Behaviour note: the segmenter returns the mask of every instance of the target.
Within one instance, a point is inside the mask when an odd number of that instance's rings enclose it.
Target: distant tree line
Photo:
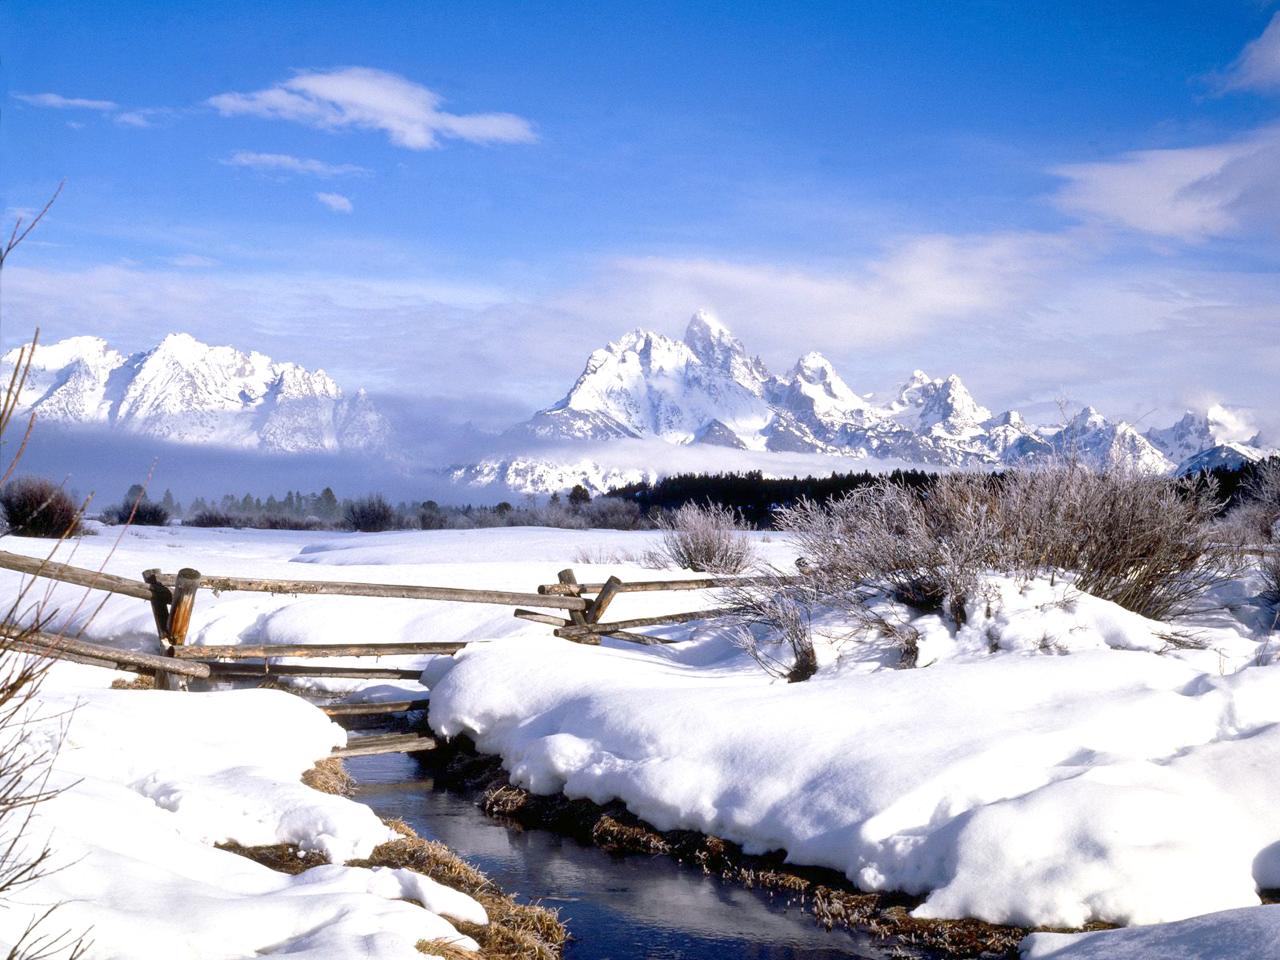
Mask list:
[[[829,476],[796,478],[765,478],[760,471],[707,474],[675,474],[652,483],[645,481],[611,489],[605,496],[636,504],[644,517],[652,517],[690,504],[718,506],[734,510],[746,525],[772,529],[777,511],[794,506],[803,501],[826,503],[860,488],[870,486],[887,477],[891,483],[909,489],[927,489],[937,482],[938,473],[912,469],[893,471],[887,475],[868,472],[833,473]],[[1187,490],[1201,491],[1216,483],[1216,499],[1222,502],[1220,513],[1226,513],[1243,501],[1250,486],[1267,468],[1266,463],[1280,463],[1280,457],[1248,464],[1240,468],[1220,467],[1194,475]],[[992,482],[998,483],[1004,473],[992,472]]]
[[[866,471],[841,474],[834,472],[829,476],[796,478],[765,478],[759,470],[739,473],[679,474],[665,477],[655,483],[641,482],[611,489],[606,496],[636,504],[643,515],[650,516],[663,511],[674,511],[688,504],[721,506],[736,511],[744,523],[761,528],[772,528],[775,511],[792,506],[803,500],[826,502],[862,487],[874,484],[885,476]],[[936,478],[936,474],[920,470],[896,470],[887,476],[895,484],[914,489],[928,487]]]
[[[382,494],[340,499],[330,486],[309,494],[297,489],[264,498],[248,493],[196,498],[185,508],[168,489],[155,501],[140,484],[131,485],[122,500],[99,511],[100,518],[109,524],[162,525],[178,519],[189,526],[311,530],[467,529],[510,526],[547,526],[565,528],[648,529],[665,515],[690,504],[731,509],[745,526],[772,529],[777,512],[807,501],[826,503],[885,478],[906,489],[927,489],[937,482],[937,473],[911,469],[882,474],[865,471],[796,478],[765,478],[760,471],[671,475],[653,483],[642,482],[611,489],[606,495],[594,498],[582,484],[544,500],[528,494],[517,505],[505,500],[493,506],[443,505],[433,500],[389,502]],[[38,524],[36,513],[52,516],[64,497],[49,482],[26,479],[5,489],[3,504],[12,529],[27,523],[33,531]],[[1248,499],[1248,490],[1265,471],[1278,469],[1280,457],[1236,469],[1221,467],[1195,475],[1186,489],[1200,491],[1213,483],[1224,514]],[[1003,473],[993,472],[992,482],[999,483]],[[27,500],[41,509],[24,506]],[[31,516],[20,524],[16,518]]]

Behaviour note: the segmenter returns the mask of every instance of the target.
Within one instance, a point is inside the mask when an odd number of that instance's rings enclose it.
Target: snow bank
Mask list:
[[[0,948],[14,940],[29,919],[53,904],[61,904],[42,928],[43,932],[89,933],[91,958],[241,958],[279,952],[309,958],[380,957],[421,958],[414,945],[422,939],[450,939],[471,950],[476,943],[459,935],[447,918],[485,923],[484,910],[472,899],[407,870],[347,868],[341,861],[366,855],[394,834],[364,805],[304,788],[298,777],[346,736],[319,711],[290,693],[262,690],[201,694],[104,690],[109,672],[59,664],[46,681],[26,749],[38,751],[61,744],[49,783],[64,792],[39,806],[25,838],[30,845],[47,841],[55,855],[44,878],[18,891],[0,912]],[[248,845],[288,842],[323,854],[334,863],[291,878],[211,845],[229,839]]]
[[[1022,944],[1022,960],[1190,960],[1240,960],[1244,958],[1267,958],[1280,956],[1280,904],[1221,912],[1163,925],[1073,935],[1041,933],[1029,936]]]
[[[1149,924],[1258,902],[1257,886],[1280,884],[1279,824],[1280,785],[1272,773],[1280,745],[1280,671],[1260,667],[1220,676],[1223,665],[1253,663],[1261,645],[1237,630],[1210,627],[1201,636],[1211,650],[1171,649],[1167,627],[1057,584],[993,581],[967,628],[949,632],[937,618],[920,618],[922,670],[886,670],[873,644],[847,643],[803,685],[770,681],[715,630],[696,631],[692,641],[660,649],[587,648],[551,639],[507,641],[465,651],[432,689],[432,725],[443,735],[469,734],[482,751],[501,755],[513,781],[541,794],[558,791],[602,803],[616,798],[660,829],[695,829],[739,842],[750,852],[784,849],[792,862],[836,868],[865,889],[899,889],[926,896],[919,916],[968,916],[1014,924],[1076,926],[1091,920]]]

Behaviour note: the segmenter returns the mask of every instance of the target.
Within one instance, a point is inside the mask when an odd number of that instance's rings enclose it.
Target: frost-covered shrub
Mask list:
[[[675,511],[658,517],[655,524],[662,533],[661,544],[657,550],[655,559],[677,567],[718,574],[741,574],[754,563],[754,549],[749,539],[739,532],[740,521],[735,511],[723,506],[686,504]]]
[[[136,504],[132,511],[132,524],[140,526],[162,526],[167,524],[170,518],[169,511],[160,504],[148,500],[144,500]],[[128,521],[128,512],[122,507],[122,522]]]
[[[1269,553],[1262,558],[1261,571],[1264,583],[1263,597],[1280,606],[1280,553]]]
[[[768,673],[789,682],[802,682],[818,671],[811,624],[811,611],[816,600],[809,584],[791,584],[774,574],[762,577],[761,582],[729,591],[729,601],[735,607],[733,641],[743,649]]]
[[[599,497],[584,505],[579,512],[591,528],[623,530],[645,529],[649,526],[638,505],[631,501],[607,497]]]
[[[1009,474],[999,479],[1002,522],[1001,537],[1006,569],[1027,575],[1056,570],[1069,572],[1080,589],[1157,620],[1177,613],[1215,584],[1239,572],[1238,554],[1218,541],[1213,523],[1221,507],[1214,484],[1187,479],[1177,480],[1122,471],[1096,472],[1076,466]]]
[[[197,512],[185,518],[182,523],[186,526],[202,528],[228,528],[241,526],[239,520],[228,513],[214,509],[206,509]]]
[[[1170,616],[1234,570],[1231,552],[1216,543],[1211,523],[1219,507],[1211,486],[1119,471],[1096,472],[1075,464],[999,475],[952,474],[941,477],[930,489],[910,490],[885,480],[822,506],[808,501],[780,512],[779,525],[798,545],[821,592],[856,604],[883,593],[914,607],[944,610],[960,623],[983,571],[991,570],[1024,576],[1068,574],[1080,589],[1154,619]]]
[[[105,509],[102,514],[103,522],[109,524],[125,524],[137,526],[164,526],[169,522],[170,512],[161,504],[151,501],[144,496],[140,498],[127,499],[122,503]]]
[[[343,509],[343,517],[345,526],[352,530],[363,532],[380,532],[395,529],[399,526],[395,510],[381,495],[375,494],[347,502]]]
[[[34,477],[21,477],[7,484],[0,493],[0,503],[10,533],[22,536],[49,538],[58,538],[75,534],[79,529],[80,511],[62,487],[46,479]]]
[[[859,604],[872,595],[887,594],[907,604],[924,609],[948,609],[958,621],[983,569],[996,565],[993,496],[985,477],[957,474],[941,477],[927,493],[883,480],[823,505],[809,500],[779,511],[778,525],[798,547],[821,594]]]
[[[1231,515],[1240,514],[1248,533],[1249,542],[1256,543],[1276,542],[1277,538],[1277,526],[1280,522],[1280,459],[1273,458],[1257,466],[1255,473],[1244,489],[1244,501]]]

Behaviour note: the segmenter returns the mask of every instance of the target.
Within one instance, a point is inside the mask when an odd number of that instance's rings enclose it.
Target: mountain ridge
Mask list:
[[[295,363],[276,361],[259,352],[206,344],[185,333],[171,333],[150,349],[125,355],[98,337],[73,337],[35,348],[28,377],[18,398],[18,410],[36,413],[39,421],[69,426],[96,426],[177,444],[194,444],[286,454],[382,450],[389,439],[390,427],[362,389],[349,398],[324,370],[309,370]],[[8,378],[18,357],[18,347],[0,357],[0,375]]]
[[[926,467],[1001,468],[1070,456],[1095,466],[1171,475],[1208,450],[1230,443],[1219,452],[1224,458],[1265,456],[1258,435],[1245,442],[1227,436],[1231,413],[1216,405],[1204,414],[1189,413],[1171,427],[1142,433],[1124,420],[1111,421],[1089,405],[1061,424],[1034,425],[1014,409],[994,413],[976,400],[957,374],[936,378],[916,369],[886,404],[853,390],[826,357],[814,350],[804,354],[784,373],[776,376],[708,311],[696,312],[681,339],[638,328],[592,352],[572,388],[559,400],[506,432],[506,440],[562,444],[556,455],[575,465],[558,475],[553,461],[527,450],[453,469],[455,481],[480,486],[501,482],[514,489],[548,492],[580,482],[599,490],[599,478],[619,473],[608,452],[621,441],[661,441],[673,447],[712,446],[759,454],[763,466],[770,454],[815,455],[852,461],[904,462]],[[594,445],[598,468],[584,453]],[[648,469],[632,466],[629,475]]]

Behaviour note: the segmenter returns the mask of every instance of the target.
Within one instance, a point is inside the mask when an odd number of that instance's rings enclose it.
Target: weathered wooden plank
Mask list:
[[[268,664],[233,662],[227,663],[213,661],[200,663],[210,668],[212,678],[290,676],[365,679],[419,679],[422,673],[421,669],[401,669],[391,668],[322,666],[307,664]],[[191,665],[201,661],[180,661],[175,658],[170,662]]]
[[[201,585],[217,593],[231,591],[299,595],[326,595],[435,600],[514,606],[525,605],[568,610],[586,610],[587,602],[581,598],[568,596],[548,596],[532,593],[492,590],[414,585],[329,581],[292,580],[219,576],[203,576]],[[175,580],[174,575],[162,575],[160,580],[166,584]]]
[[[558,572],[558,582],[567,589],[567,596],[581,596],[581,589],[574,573],[570,567]],[[574,625],[583,625],[588,622],[584,611],[571,611],[569,616]]]
[[[176,646],[184,645],[189,626],[194,606],[195,597],[201,583],[201,576],[198,570],[183,567],[178,573],[173,591],[173,597],[167,625],[167,640]]]
[[[150,600],[158,638],[163,642],[167,642],[170,605],[173,599],[172,591],[159,581],[160,572],[158,568],[153,568],[142,571],[142,577],[150,592]]]
[[[718,589],[774,583],[787,583],[800,582],[800,577],[765,578],[761,577],[735,577],[733,578],[706,578],[682,580],[654,581],[629,581],[622,584],[619,589],[620,593],[700,590],[709,589]],[[565,595],[569,592],[564,584],[541,584],[537,589],[540,594],[548,596]],[[606,583],[586,583],[577,585],[577,589],[583,594],[597,594],[605,587]]]
[[[369,703],[332,704],[320,706],[324,713],[332,717],[345,717],[400,713],[425,710],[429,708],[429,699],[423,699]]]
[[[601,637],[607,637],[624,640],[645,645],[658,645],[673,642],[669,640],[629,632],[621,630],[614,630],[607,632],[594,632],[585,627],[571,626],[555,630],[554,634],[558,637],[571,640],[578,643],[590,645],[599,645]]]
[[[605,583],[594,600],[584,613],[586,624],[596,624],[613,600],[622,589],[622,581],[615,576],[611,576]]]
[[[350,740],[347,746],[333,749],[331,755],[339,758],[375,755],[389,753],[406,753],[430,751],[437,748],[437,742],[431,735],[422,733],[361,737]]]
[[[556,626],[567,626],[575,622],[572,620],[518,608],[514,612],[514,617],[536,622]],[[575,612],[576,617],[581,618],[583,614]]]
[[[591,625],[588,628],[599,632],[611,632],[621,629],[667,624],[675,624],[716,618],[734,613],[735,609],[731,607],[717,608],[690,612],[635,618]]]
[[[29,557],[0,550],[0,567],[30,575],[147,600],[151,600],[151,589],[144,583],[104,572],[58,563],[48,560]]]
[[[324,658],[344,656],[357,657],[375,657],[405,655],[431,655],[456,653],[467,645],[463,642],[441,641],[421,641],[371,644],[293,644],[181,646],[173,648],[176,658],[203,660],[230,660],[263,659],[275,657]]]
[[[2,627],[7,636],[15,637],[38,652],[56,657],[61,653],[98,660],[113,664],[126,665],[156,671],[166,671],[189,677],[206,678],[212,673],[208,665],[196,662],[183,662],[167,657],[125,650],[44,632],[25,633],[15,626]]]

